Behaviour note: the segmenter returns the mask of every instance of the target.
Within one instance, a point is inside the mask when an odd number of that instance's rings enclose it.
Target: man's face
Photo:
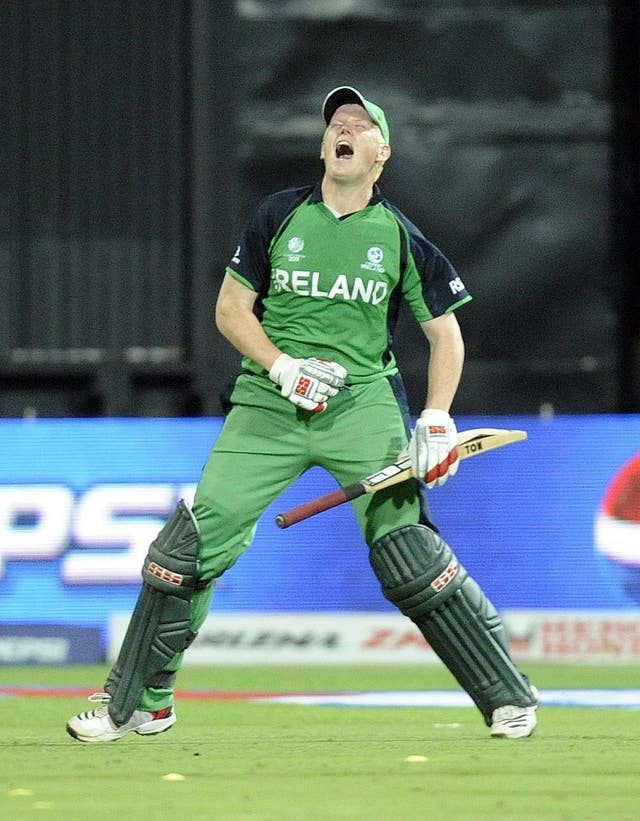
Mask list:
[[[378,177],[384,162],[390,155],[391,151],[389,146],[385,144],[379,128],[373,123],[365,109],[358,104],[346,104],[337,109],[327,127],[322,141],[320,158],[324,161],[326,174],[336,179],[355,181],[371,176],[374,181]]]

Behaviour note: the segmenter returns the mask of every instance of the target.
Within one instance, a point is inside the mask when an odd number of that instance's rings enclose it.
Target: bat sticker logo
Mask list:
[[[472,442],[462,445],[466,453],[476,453],[483,450],[483,446],[481,441],[475,441],[477,442]]]

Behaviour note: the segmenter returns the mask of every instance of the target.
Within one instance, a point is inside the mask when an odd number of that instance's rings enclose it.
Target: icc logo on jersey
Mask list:
[[[304,257],[300,254],[304,248],[304,241],[302,238],[294,236],[289,239],[287,245],[289,252],[289,262],[298,262]]]

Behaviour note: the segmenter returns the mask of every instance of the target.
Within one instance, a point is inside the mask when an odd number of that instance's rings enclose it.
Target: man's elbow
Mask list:
[[[228,303],[228,301],[219,299],[216,304],[215,308],[214,317],[215,324],[219,332],[226,336],[229,329],[229,325],[233,311]]]

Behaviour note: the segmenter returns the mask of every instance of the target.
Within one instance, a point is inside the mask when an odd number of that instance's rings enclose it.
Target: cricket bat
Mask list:
[[[374,493],[412,478],[410,458],[406,457],[400,461],[389,465],[355,483],[338,489],[309,501],[277,515],[275,521],[280,528],[286,528],[310,517],[357,498],[367,493]],[[521,430],[490,428],[476,428],[458,433],[458,452],[461,461],[528,438],[527,433]]]

